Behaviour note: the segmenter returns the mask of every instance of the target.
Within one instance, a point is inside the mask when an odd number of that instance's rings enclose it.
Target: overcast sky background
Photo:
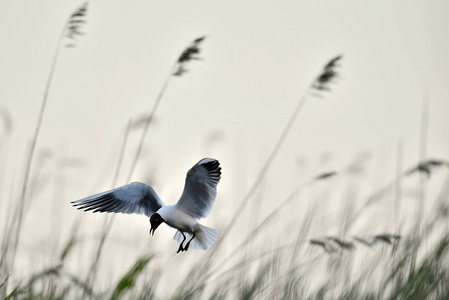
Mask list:
[[[235,207],[232,202],[220,203],[220,197],[238,202],[253,183],[299,100],[327,62],[336,55],[343,54],[338,78],[323,98],[309,98],[267,176],[267,197],[274,199],[283,198],[302,182],[324,171],[341,170],[353,161],[365,157],[370,165],[369,188],[380,187],[394,177],[399,152],[403,169],[416,165],[419,157],[421,116],[423,99],[427,98],[429,105],[426,157],[449,159],[449,1],[188,1],[96,1],[89,2],[86,24],[81,28],[85,35],[77,38],[75,47],[62,49],[58,58],[37,147],[36,157],[49,156],[47,163],[33,166],[33,175],[40,171],[46,183],[35,197],[29,215],[28,230],[42,218],[48,195],[62,200],[52,208],[63,211],[63,217],[74,221],[80,214],[69,206],[68,202],[111,187],[112,175],[125,129],[129,121],[149,112],[173,64],[181,53],[195,38],[206,35],[206,40],[201,45],[201,60],[188,65],[189,73],[171,80],[148,134],[143,156],[132,179],[151,182],[166,204],[174,203],[182,191],[186,171],[201,158],[207,156],[219,159],[224,169],[218,199],[209,224],[224,222]],[[84,2],[73,1],[22,1],[0,0],[0,109],[12,119],[11,135],[2,134],[1,162],[2,204],[20,190],[27,150],[36,122],[58,38],[68,16]],[[125,183],[130,161],[137,142],[135,131],[132,137],[118,184]],[[67,157],[79,162],[61,169]],[[139,228],[147,228],[145,221]]]

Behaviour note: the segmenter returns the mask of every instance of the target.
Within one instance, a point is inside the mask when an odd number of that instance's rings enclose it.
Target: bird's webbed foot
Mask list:
[[[190,240],[186,245],[184,249],[184,251],[187,251],[190,245]]]
[[[183,247],[182,242],[179,247],[177,252],[175,253],[183,252],[181,251],[185,251],[188,250]]]

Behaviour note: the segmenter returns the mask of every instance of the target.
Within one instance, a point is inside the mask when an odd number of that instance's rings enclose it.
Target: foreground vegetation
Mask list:
[[[371,244],[353,241],[344,242],[338,239],[322,240],[323,245],[318,245],[316,240],[306,241],[300,236],[295,244],[240,258],[230,267],[216,269],[217,265],[213,262],[215,250],[210,252],[209,258],[193,265],[179,285],[165,287],[165,291],[161,291],[159,276],[172,276],[174,272],[169,272],[153,267],[153,263],[158,260],[158,256],[145,255],[138,259],[132,267],[122,275],[120,280],[107,289],[97,289],[95,284],[89,286],[85,279],[73,275],[65,268],[65,259],[74,246],[72,239],[60,254],[60,263],[35,273],[16,285],[10,285],[4,299],[61,299],[70,298],[119,299],[123,297],[134,299],[300,299],[449,299],[449,293],[449,235],[440,236],[436,242],[425,254],[419,255],[421,239],[414,237],[390,238],[386,236]],[[314,256],[306,260],[302,259],[303,248],[317,247]],[[363,256],[363,263],[357,263],[357,256]],[[8,283],[9,277],[0,284],[4,288]]]

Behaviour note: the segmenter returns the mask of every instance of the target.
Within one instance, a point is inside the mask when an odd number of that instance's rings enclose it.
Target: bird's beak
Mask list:
[[[152,228],[151,228],[149,232],[153,237],[155,230]]]

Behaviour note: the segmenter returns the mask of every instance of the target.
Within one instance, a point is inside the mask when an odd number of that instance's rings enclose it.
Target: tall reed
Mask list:
[[[170,71],[164,82],[164,83],[157,97],[147,118],[143,128],[139,143],[130,168],[127,178],[127,182],[129,182],[133,175],[142,150],[149,127],[151,123],[168,86],[171,79],[175,76],[179,77],[180,76],[187,72],[187,64],[192,61],[200,59],[199,55],[201,51],[200,45],[202,44],[206,37],[204,36],[195,39],[186,49],[184,49],[178,58],[172,66]]]
[[[8,232],[5,239],[8,246],[3,250],[0,262],[1,266],[8,265],[4,268],[6,272],[14,268],[15,255],[19,242],[22,230],[24,211],[28,194],[31,173],[35,156],[36,148],[40,134],[41,126],[43,121],[48,99],[60,52],[62,45],[66,38],[73,39],[78,35],[82,34],[79,30],[87,14],[87,3],[85,3],[69,16],[65,23],[57,41],[45,87],[37,120],[29,147],[24,170],[21,190],[12,221],[8,226]],[[4,295],[0,287],[0,296]],[[5,276],[0,276],[1,280]],[[6,283],[3,288],[6,288]]]
[[[342,58],[342,55],[338,55],[327,63],[321,72],[312,82],[308,87],[298,102],[286,124],[278,139],[264,164],[258,174],[254,182],[251,186],[246,194],[240,202],[228,224],[221,234],[220,238],[212,250],[209,255],[208,262],[212,261],[212,259],[220,245],[236,223],[237,219],[241,216],[244,208],[247,204],[250,198],[254,196],[254,194],[259,187],[289,134],[303,107],[307,100],[311,95],[312,91],[330,91],[330,85],[338,75],[337,68],[340,66],[339,63]],[[203,268],[207,269],[210,267],[206,264]],[[204,275],[206,272],[202,272]]]
[[[137,149],[134,155],[130,169],[126,181],[129,182],[133,175],[145,141],[150,125],[154,118],[156,112],[168,86],[171,78],[175,76],[180,77],[187,71],[187,64],[194,60],[199,60],[200,49],[200,45],[206,37],[204,35],[203,37],[197,38],[185,49],[182,52],[171,68],[171,69],[154,103],[150,112],[144,121],[144,125]],[[95,258],[90,268],[90,271],[85,283],[87,286],[91,287],[95,280],[98,267],[104,244],[112,227],[115,219],[113,215],[110,219],[106,218],[104,222],[99,244],[97,249]],[[112,187],[116,187],[117,180],[122,168],[122,164],[128,142],[128,137],[132,128],[132,121],[129,121],[123,139],[116,169],[114,173],[114,177]]]

